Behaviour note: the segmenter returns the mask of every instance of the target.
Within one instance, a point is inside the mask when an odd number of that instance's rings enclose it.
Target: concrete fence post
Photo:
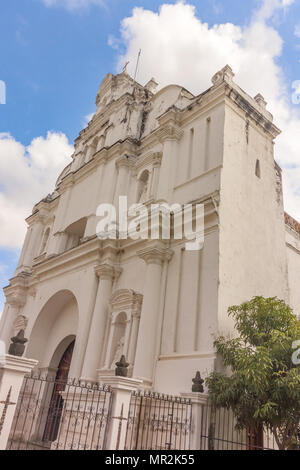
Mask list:
[[[199,393],[181,393],[181,397],[191,400],[192,410],[191,434],[190,439],[190,450],[208,450],[209,438],[210,416],[209,395],[203,393]]]
[[[6,450],[7,445],[19,396],[23,381],[25,375],[31,372],[34,367],[38,364],[38,361],[10,355],[5,355],[3,362],[0,366],[0,450]]]
[[[125,446],[127,428],[129,413],[131,396],[133,391],[137,390],[142,385],[142,381],[140,380],[125,377],[113,376],[99,376],[99,383],[110,386],[112,391],[112,400],[110,408],[110,417],[108,422],[108,426],[106,442],[106,450],[124,450]]]

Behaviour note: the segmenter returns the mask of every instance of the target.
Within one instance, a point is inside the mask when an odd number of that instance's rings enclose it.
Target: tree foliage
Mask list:
[[[235,326],[239,336],[233,339],[221,337],[215,341],[215,347],[222,358],[224,365],[231,371],[229,375],[214,372],[206,379],[212,403],[217,407],[225,407],[233,410],[237,420],[237,426],[241,429],[249,428],[259,430],[263,426],[271,431],[275,437],[279,449],[300,448],[300,366],[293,363],[293,343],[300,340],[300,322],[293,313],[290,307],[286,305],[284,301],[274,298],[255,297],[251,301],[229,308],[228,313],[235,319]]]

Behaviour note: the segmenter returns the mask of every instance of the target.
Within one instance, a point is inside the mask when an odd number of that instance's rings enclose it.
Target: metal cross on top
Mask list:
[[[0,401],[0,404],[3,404],[4,406],[2,414],[0,421],[0,434],[1,434],[5,420],[8,408],[8,406],[17,404],[15,403],[10,401],[10,400],[12,388],[11,386],[10,388],[5,401]]]

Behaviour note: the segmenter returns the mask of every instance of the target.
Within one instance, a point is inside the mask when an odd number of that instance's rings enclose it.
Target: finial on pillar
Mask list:
[[[199,393],[204,393],[204,388],[203,386],[204,380],[202,379],[199,371],[198,370],[194,379],[192,379],[193,384],[192,388],[192,392]]]
[[[212,78],[212,82],[214,86],[218,86],[219,85],[223,82],[232,83],[233,79],[235,75],[232,69],[229,65],[226,65],[223,69],[216,73]]]
[[[17,335],[17,336],[11,338],[12,343],[10,345],[8,353],[10,355],[21,357],[23,356],[25,349],[25,345],[28,341],[29,340],[25,338],[25,332],[22,328]]]
[[[266,109],[267,105],[267,103],[263,96],[260,93],[258,94],[254,97],[254,99],[257,103],[258,105],[264,109]]]
[[[127,363],[124,355],[122,355],[120,361],[116,363],[115,375],[118,376],[123,377],[127,377],[128,373],[128,371],[129,363]]]
[[[145,88],[149,91],[154,94],[156,93],[156,90],[158,86],[158,84],[154,78],[152,78],[152,79],[148,81],[148,82],[145,86]]]

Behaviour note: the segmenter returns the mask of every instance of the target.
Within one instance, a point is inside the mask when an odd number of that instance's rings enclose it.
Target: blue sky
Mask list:
[[[99,5],[97,0],[2,0],[0,18],[0,80],[5,81],[7,88],[6,105],[0,105],[0,138],[2,133],[3,146],[0,152],[0,200],[2,195],[6,206],[0,204],[0,220],[2,227],[8,227],[4,239],[0,241],[0,287],[7,284],[7,280],[13,274],[24,227],[15,223],[21,205],[20,218],[29,209],[31,202],[31,187],[29,171],[23,179],[21,169],[18,178],[13,175],[8,160],[15,169],[21,158],[31,167],[37,165],[36,179],[41,176],[41,183],[47,194],[52,188],[47,186],[45,157],[56,144],[62,161],[51,164],[51,171],[56,174],[60,165],[69,158],[70,146],[86,122],[86,116],[93,113],[96,93],[103,77],[109,72],[115,72],[128,57],[131,61],[129,72],[134,65],[135,52],[148,41],[149,51],[144,45],[140,78],[142,82],[153,70],[160,76],[160,65],[165,62],[162,56],[150,62],[151,41],[159,41],[159,34],[172,34],[171,27],[177,28],[177,36],[189,34],[188,21],[200,21],[207,24],[211,32],[213,25],[230,24],[244,29],[254,22],[264,25],[265,29],[259,29],[259,34],[271,40],[256,43],[257,49],[266,47],[266,67],[278,67],[281,76],[277,78],[276,87],[284,85],[285,89],[280,99],[278,89],[270,99],[274,108],[284,96],[290,113],[295,139],[299,113],[299,105],[293,105],[291,98],[292,81],[300,80],[300,37],[294,31],[300,24],[300,0],[242,0],[209,0],[187,1],[187,5],[193,5],[197,8],[187,19],[187,23],[181,32],[180,22],[168,25],[164,31],[156,30],[142,37],[143,32],[137,23],[145,21],[144,31],[149,27],[147,16],[143,15],[134,17],[131,12],[135,6],[155,12],[158,18],[161,4],[177,4],[173,2],[126,0],[103,0],[103,5]],[[292,213],[296,218],[300,190],[291,168],[300,169],[298,148],[294,147],[294,158],[286,161],[279,156],[279,163],[288,168],[290,189],[286,197]],[[224,61],[240,63],[233,55],[254,49],[245,45],[251,35],[247,33],[233,44],[239,43],[240,49],[228,49],[231,53],[224,51]],[[241,84],[248,87],[255,82],[255,90],[259,85],[259,75],[262,74],[262,87],[270,79],[261,66],[256,71],[257,78],[247,80],[247,74],[240,72]],[[272,50],[272,30],[283,41],[280,54]],[[120,33],[121,22],[126,17],[133,18],[126,30],[130,37]],[[179,71],[172,76],[161,73],[160,82],[181,79]],[[10,202],[15,204],[15,218],[4,214],[5,208]],[[210,57],[203,61],[203,50],[201,57],[203,74],[209,66]],[[282,146],[282,154],[290,151],[286,142]],[[222,49],[222,40],[218,46],[215,35],[212,40],[218,49]],[[199,78],[199,94],[206,83]],[[255,19],[256,12],[262,12],[262,7],[266,9],[259,19]],[[41,188],[37,186],[32,195],[37,197]],[[20,190],[20,199],[15,199],[14,190]],[[26,205],[21,203],[22,191],[26,196]],[[81,4],[73,9],[69,6],[74,1]],[[180,56],[179,48],[169,53]],[[0,313],[4,296],[0,293]],[[191,82],[194,93],[198,82]],[[249,64],[249,69],[253,69],[254,64]],[[55,139],[56,133],[61,141]]]

